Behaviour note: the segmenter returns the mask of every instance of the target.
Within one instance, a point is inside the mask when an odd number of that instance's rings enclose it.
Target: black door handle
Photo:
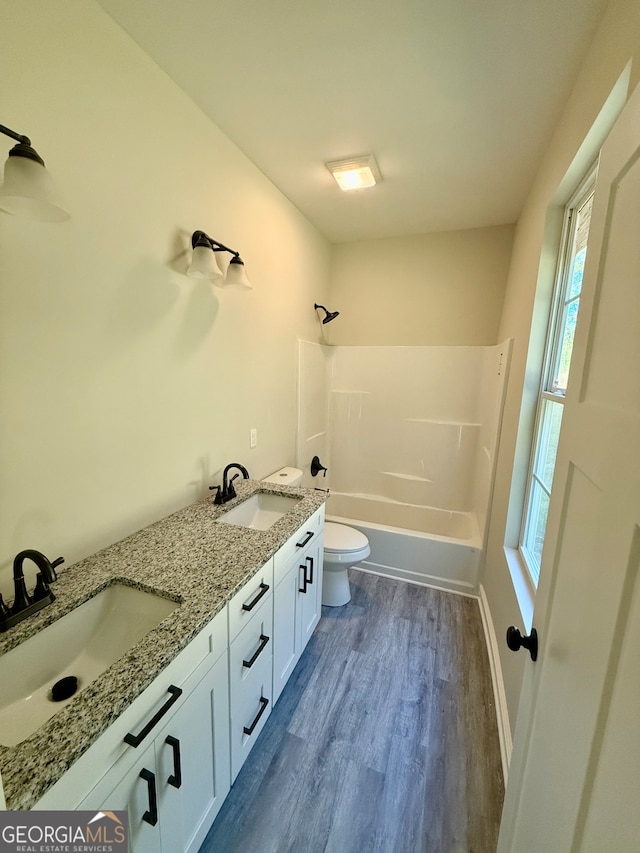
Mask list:
[[[250,612],[258,603],[268,591],[270,587],[266,583],[262,582],[260,584],[258,593],[252,601],[248,603],[243,603],[242,608],[245,611]]]
[[[257,659],[268,643],[270,638],[262,633],[260,636],[260,642],[258,647],[256,651],[253,655],[249,660],[243,659],[243,666],[247,668],[251,668]]]
[[[158,818],[157,797],[155,778],[155,774],[144,767],[140,772],[139,777],[147,782],[148,790],[148,794],[149,810],[144,813],[142,819],[152,826],[156,826]]]
[[[160,709],[144,727],[137,736],[132,733],[127,733],[123,741],[137,749],[140,744],[179,698],[182,694],[182,689],[170,684],[167,691],[172,694],[170,697]]]
[[[299,548],[303,547],[312,539],[314,535],[314,531],[307,531],[306,533],[306,537],[300,542],[296,543],[296,547],[300,547]]]
[[[269,704],[269,700],[266,698],[261,696],[260,700],[260,708],[256,716],[252,722],[249,727],[243,727],[243,732],[247,735],[251,735]]]
[[[522,646],[529,651],[532,661],[536,661],[538,653],[538,638],[536,629],[532,628],[530,635],[523,636],[518,628],[514,626],[510,626],[507,630],[506,635],[507,646],[513,651],[518,651]]]
[[[309,583],[307,576],[306,570],[306,566],[302,564],[299,565],[299,570],[302,570],[303,574],[303,586],[301,589],[299,586],[298,591],[301,593],[307,593],[307,587]]]
[[[308,585],[313,585],[314,581],[314,559],[312,556],[308,556],[304,559],[310,563],[310,573],[308,581]]]
[[[182,786],[181,764],[180,743],[179,739],[172,736],[166,736],[165,743],[171,747],[173,751],[174,771],[167,779],[168,784],[178,789]]]

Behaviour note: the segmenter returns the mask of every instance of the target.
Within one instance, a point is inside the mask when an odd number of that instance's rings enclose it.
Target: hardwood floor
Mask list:
[[[487,655],[478,603],[473,599],[351,570],[352,601],[342,608],[323,608],[322,619],[201,848],[200,853],[470,853],[495,853],[504,790],[496,719]]]

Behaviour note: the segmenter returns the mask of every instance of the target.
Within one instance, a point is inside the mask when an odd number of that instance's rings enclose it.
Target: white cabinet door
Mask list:
[[[128,810],[129,826],[129,853],[160,853],[160,827],[157,803],[158,782],[156,773],[154,744],[151,743],[125,775],[112,790],[105,790],[105,786],[100,784],[80,803],[79,809],[100,811],[113,810]]]
[[[297,614],[298,608],[299,588],[302,582],[304,570],[299,567],[297,559],[274,591],[274,611],[273,682],[273,703],[277,701],[301,654],[300,641],[300,632],[298,628],[299,619]]]
[[[321,616],[322,577],[323,563],[323,536],[314,540],[303,556],[300,574],[302,581],[298,600],[300,640],[300,653],[304,650]]]
[[[176,716],[166,726],[155,740],[156,764],[158,771],[159,803],[162,849],[168,853],[197,851],[220,808],[230,788],[229,733],[228,719],[229,709],[227,654],[224,654],[200,682]]]
[[[189,683],[189,694],[180,708],[157,734],[134,764],[123,773],[116,765],[80,804],[79,808],[102,810],[128,809],[131,853],[196,853],[230,787],[229,749],[229,732],[228,657],[225,652],[213,667],[205,667],[204,677],[201,668]]]
[[[321,613],[323,567],[323,507],[303,526],[305,535],[301,538],[300,530],[276,555],[274,560],[276,584],[274,595],[274,660],[273,701],[276,702],[318,623]],[[303,542],[311,536],[303,551],[296,551],[299,541]],[[282,561],[283,554],[289,554],[289,562],[286,566]]]

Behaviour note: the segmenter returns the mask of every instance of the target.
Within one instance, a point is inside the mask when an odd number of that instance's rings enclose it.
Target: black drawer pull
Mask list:
[[[310,564],[310,576],[308,582],[311,586],[314,582],[314,558],[311,556],[309,556],[305,558]]]
[[[243,666],[247,668],[251,668],[257,659],[268,643],[270,638],[263,634],[260,634],[260,644],[256,651],[253,655],[248,661],[243,659]]]
[[[303,587],[297,590],[301,593],[305,593],[306,595],[307,590],[308,582],[306,570],[306,566],[302,564],[299,565],[299,570],[302,570],[303,574]]]
[[[261,696],[260,701],[261,707],[253,721],[249,727],[243,727],[243,732],[248,735],[252,734],[259,721],[267,707],[269,703],[269,700]]]
[[[258,603],[267,592],[271,588],[265,583],[261,581],[259,589],[260,590],[254,599],[249,604],[245,603],[242,605],[242,609],[246,611],[251,611]]]
[[[124,742],[136,749],[140,744],[179,698],[182,694],[182,689],[170,684],[167,691],[172,694],[171,696],[149,722],[148,722],[137,736],[129,732],[124,738]]]
[[[303,541],[296,543],[296,547],[300,547],[299,548],[303,547],[308,544],[308,542],[312,539],[314,535],[314,531],[307,531],[305,539]]]
[[[155,779],[155,774],[144,767],[140,772],[139,777],[147,782],[148,790],[148,794],[149,810],[144,812],[142,819],[153,827],[157,824],[158,816],[157,797]]]
[[[173,751],[174,773],[170,775],[167,780],[168,784],[178,789],[182,786],[182,782],[181,765],[180,740],[172,736],[167,736],[165,743],[171,747]]]

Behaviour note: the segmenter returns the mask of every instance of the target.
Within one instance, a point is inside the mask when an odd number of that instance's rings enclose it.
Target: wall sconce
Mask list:
[[[4,181],[0,189],[0,209],[12,214],[26,215],[40,221],[60,222],[69,219],[69,213],[61,204],[53,181],[45,166],[44,161],[31,146],[30,139],[0,124],[0,132],[18,142],[11,150],[4,171]]]
[[[208,279],[217,284],[228,287],[235,287],[239,289],[249,290],[253,288],[247,276],[244,265],[239,253],[214,240],[202,231],[195,231],[192,236],[192,243],[193,253],[191,263],[187,271],[188,276]],[[233,256],[229,263],[225,277],[219,267],[215,256],[215,252],[228,252]]]
[[[326,324],[330,322],[337,317],[338,317],[340,312],[336,311],[335,312],[331,312],[323,306],[319,304],[314,304],[314,309],[316,310],[320,309],[325,312],[325,316],[322,320],[322,324]]]

